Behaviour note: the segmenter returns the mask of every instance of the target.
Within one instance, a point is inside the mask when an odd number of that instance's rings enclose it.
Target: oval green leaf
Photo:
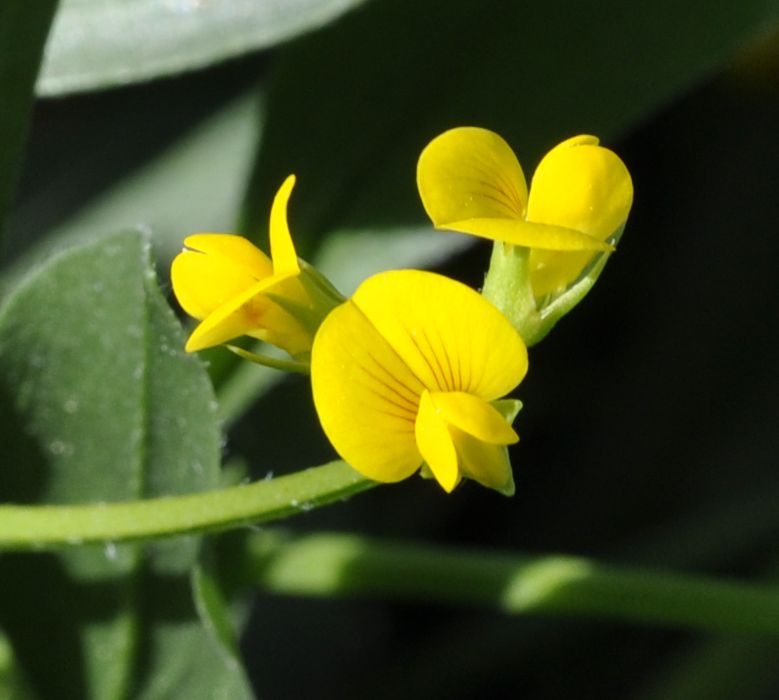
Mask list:
[[[5,457],[0,476],[0,497],[4,502],[53,504],[113,501],[207,490],[218,486],[220,442],[215,399],[203,366],[196,358],[184,354],[182,330],[162,297],[149,260],[149,243],[137,234],[122,234],[57,256],[18,287],[0,312],[0,428]],[[56,553],[7,554],[0,558],[0,578],[11,604],[0,609],[0,625],[6,632],[23,673],[40,697],[171,697],[171,681],[194,677],[193,668],[199,669],[198,692],[187,697],[205,697],[216,690],[238,698],[249,696],[241,668],[227,661],[199,620],[190,594],[189,573],[197,558],[197,538],[184,538],[148,547],[103,543]]]

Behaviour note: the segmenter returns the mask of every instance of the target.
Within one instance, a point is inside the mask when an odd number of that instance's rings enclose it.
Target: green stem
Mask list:
[[[252,535],[244,575],[249,582],[266,590],[295,595],[327,596],[346,595],[372,595],[484,605],[512,614],[539,613],[621,619],[641,623],[779,637],[779,588],[727,581],[698,576],[605,565],[576,556],[531,556],[487,553],[390,542],[343,534],[319,534],[292,538],[269,532]]]
[[[230,344],[226,344],[227,349],[244,359],[259,365],[282,371],[308,375],[310,374],[310,364],[293,360],[285,360],[265,355],[261,355],[239,347]]]
[[[482,292],[483,296],[493,303],[509,320],[522,336],[529,346],[530,340],[536,333],[536,326],[540,319],[537,311],[529,276],[529,259],[530,249],[506,244],[496,240],[494,243],[488,271],[486,275]]]
[[[338,461],[269,480],[208,492],[136,501],[72,506],[32,506],[0,505],[0,549],[39,549],[58,545],[162,537],[204,531],[225,529],[275,520],[343,499],[372,487],[375,483],[360,476],[344,462]]]

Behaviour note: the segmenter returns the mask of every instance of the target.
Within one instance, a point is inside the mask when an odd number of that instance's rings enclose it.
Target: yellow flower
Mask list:
[[[499,400],[518,385],[527,371],[527,348],[507,319],[488,301],[465,285],[434,273],[411,270],[382,272],[364,281],[351,299],[334,310],[324,321],[313,344],[311,374],[314,401],[324,430],[341,457],[369,479],[392,483],[408,477],[425,464],[447,493],[453,489],[463,476],[509,495],[514,487],[506,446],[519,440],[510,424],[520,407],[518,400]]]
[[[418,162],[417,181],[422,203],[435,226],[531,249],[529,265],[530,282],[536,298],[561,292],[576,281],[597,252],[610,251],[621,233],[632,203],[633,193],[632,181],[625,165],[613,152],[600,146],[597,137],[582,135],[566,140],[547,153],[535,171],[529,193],[521,166],[512,150],[499,135],[481,128],[465,127],[450,130],[435,138],[423,151]]]
[[[275,196],[270,215],[270,246],[272,259],[246,239],[235,235],[211,233],[196,234],[185,238],[183,251],[174,259],[171,269],[173,290],[183,309],[201,322],[195,329],[187,342],[186,350],[192,352],[227,342],[245,334],[281,348],[298,360],[308,360],[315,332],[325,315],[343,299],[316,271],[297,257],[287,223],[287,204],[296,179],[290,174]]]

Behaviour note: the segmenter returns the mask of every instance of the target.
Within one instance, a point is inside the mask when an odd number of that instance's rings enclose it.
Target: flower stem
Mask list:
[[[604,565],[584,558],[568,556],[532,556],[479,552],[391,542],[338,533],[324,533],[293,538],[276,532],[263,532],[252,536],[244,575],[249,582],[265,590],[296,595],[327,596],[365,595],[483,605],[512,614],[540,613],[626,620],[639,623],[779,637],[779,588],[715,579],[709,577]]]
[[[485,278],[482,295],[490,301],[506,316],[529,345],[529,338],[535,334],[535,326],[539,320],[529,276],[529,248],[509,245],[496,240],[493,245],[489,268]]]
[[[360,476],[344,462],[337,461],[273,479],[214,491],[136,501],[69,506],[64,505],[38,506],[0,505],[0,549],[40,549],[59,545],[152,538],[223,529],[275,520],[343,499],[372,487],[375,483]]]
[[[284,360],[265,355],[261,355],[239,347],[230,344],[226,344],[226,348],[235,354],[244,359],[259,365],[282,371],[307,375],[310,374],[310,364],[292,360]]]

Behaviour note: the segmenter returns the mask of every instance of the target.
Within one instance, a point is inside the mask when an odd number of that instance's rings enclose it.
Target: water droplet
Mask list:
[[[106,542],[105,547],[105,555],[108,560],[115,561],[117,558],[117,553],[118,555],[116,544],[112,542]]]
[[[63,407],[66,413],[72,414],[76,412],[79,406],[79,402],[77,398],[71,397],[64,402]]]
[[[69,456],[73,454],[74,450],[72,445],[61,440],[55,439],[49,445],[49,450],[53,455],[62,456]]]
[[[28,356],[28,360],[31,367],[36,368],[42,368],[45,364],[45,360],[43,356],[36,353],[32,353]]]

